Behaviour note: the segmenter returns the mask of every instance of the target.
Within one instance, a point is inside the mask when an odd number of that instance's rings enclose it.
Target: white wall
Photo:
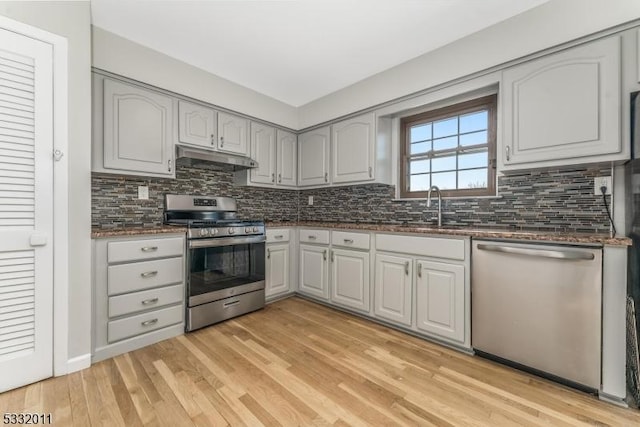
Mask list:
[[[429,88],[536,52],[625,22],[640,18],[640,0],[552,0],[544,4],[491,27],[366,79],[300,107],[298,124],[301,129]]]
[[[69,121],[68,161],[69,165],[69,276],[69,358],[87,354],[91,352],[91,218],[90,152],[91,142],[90,60],[90,8],[88,2],[46,2],[2,1],[0,5],[0,15],[31,25],[67,38],[69,51],[68,65],[69,73],[68,111]]]
[[[293,129],[297,129],[297,108],[217,76],[97,27],[93,27],[93,66],[108,71],[219,106]],[[180,31],[176,27],[173,31]]]

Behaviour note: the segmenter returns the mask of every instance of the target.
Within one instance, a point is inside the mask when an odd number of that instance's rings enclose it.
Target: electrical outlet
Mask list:
[[[141,200],[148,200],[149,198],[149,190],[148,186],[138,186],[138,199]]]
[[[612,195],[612,178],[609,176],[603,176],[599,177],[594,177],[594,195],[602,195],[601,187],[606,187],[606,195]]]
[[[308,205],[311,206],[313,205],[314,201],[314,197],[312,196],[308,196]]]

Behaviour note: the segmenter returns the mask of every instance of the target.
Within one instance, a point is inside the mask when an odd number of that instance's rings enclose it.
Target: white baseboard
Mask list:
[[[90,353],[82,355],[69,359],[67,362],[67,374],[68,374],[88,368],[91,366],[91,354]]]

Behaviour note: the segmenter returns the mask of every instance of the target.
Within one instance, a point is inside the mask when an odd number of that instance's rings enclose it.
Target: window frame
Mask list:
[[[410,180],[409,175],[409,162],[411,158],[410,152],[409,129],[413,126],[428,122],[432,122],[461,115],[483,110],[488,110],[487,142],[488,157],[487,188],[478,188],[447,190],[440,191],[444,197],[496,196],[496,147],[497,125],[497,93],[482,97],[413,115],[401,118],[400,123],[400,178],[399,182],[400,188],[400,197],[409,199],[414,198],[426,198],[429,191],[409,191]],[[458,154],[465,153],[459,145],[454,149],[449,150]],[[484,143],[470,147],[484,146]],[[456,164],[456,173],[459,171]],[[434,157],[425,157],[430,159]]]

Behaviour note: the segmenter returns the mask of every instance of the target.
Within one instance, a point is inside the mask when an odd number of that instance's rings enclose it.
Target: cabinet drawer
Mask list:
[[[183,257],[174,258],[110,266],[108,268],[108,295],[112,295],[125,293],[179,283],[183,282]]]
[[[337,246],[341,246],[358,249],[369,250],[370,248],[370,238],[369,234],[350,232],[336,231],[332,231],[331,237],[331,241],[332,245]]]
[[[301,237],[299,238],[300,242],[308,243],[329,244],[330,239],[329,238],[329,230],[304,229],[299,232]]]
[[[465,259],[465,246],[464,239],[428,237],[422,237],[398,235],[376,234],[376,250],[383,251],[405,253],[420,255],[430,257],[463,260]]]
[[[177,256],[182,256],[185,250],[184,239],[179,237],[172,238],[150,239],[141,240],[117,241],[108,242],[108,263],[126,262],[164,257]]]
[[[267,229],[266,232],[266,243],[288,242],[290,239],[290,230],[286,229]]]
[[[136,313],[141,311],[182,302],[185,298],[184,289],[183,285],[172,286],[127,294],[109,298],[108,313],[110,318]]]
[[[181,322],[183,318],[183,308],[181,304],[176,306],[137,315],[118,320],[108,322],[108,342],[110,343],[152,331]]]

